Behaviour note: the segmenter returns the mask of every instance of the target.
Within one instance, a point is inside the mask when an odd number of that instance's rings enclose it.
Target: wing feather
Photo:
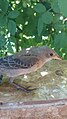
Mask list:
[[[21,68],[25,69],[26,67],[26,69],[31,67],[36,64],[36,63],[38,60],[39,59],[35,56],[33,56],[23,55],[21,60],[21,57],[20,59],[16,57],[13,56],[15,55],[10,55],[12,56],[7,56],[3,58],[0,58],[0,68],[14,69],[18,69]]]

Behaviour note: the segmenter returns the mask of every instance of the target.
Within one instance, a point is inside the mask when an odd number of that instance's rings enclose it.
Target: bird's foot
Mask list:
[[[14,82],[13,81],[13,85],[17,87],[17,89],[20,89],[25,92],[30,92],[37,89],[38,88],[29,89],[32,87],[30,86],[26,87],[26,88],[22,86],[21,86],[18,84]]]

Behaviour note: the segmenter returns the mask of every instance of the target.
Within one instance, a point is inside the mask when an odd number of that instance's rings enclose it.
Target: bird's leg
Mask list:
[[[13,81],[15,80],[11,78],[10,77],[9,82],[15,86],[16,87],[18,88],[16,89],[20,89],[25,92],[29,92],[37,89],[38,88],[29,89],[31,86],[26,87],[26,88],[22,86],[21,86]]]
[[[1,73],[0,78],[0,83],[2,83],[3,75]]]
[[[21,86],[18,84],[14,82],[13,81],[13,85],[17,87],[19,89],[23,90],[25,92],[29,92],[35,90],[36,90],[36,88],[32,89],[28,89],[32,86],[29,86],[25,88],[26,87]]]

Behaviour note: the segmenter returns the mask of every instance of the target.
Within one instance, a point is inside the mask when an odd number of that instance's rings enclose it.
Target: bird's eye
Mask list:
[[[53,53],[50,53],[50,56],[53,56]]]

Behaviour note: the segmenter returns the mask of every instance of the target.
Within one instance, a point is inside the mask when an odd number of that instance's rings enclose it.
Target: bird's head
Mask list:
[[[57,53],[52,49],[50,49],[50,48],[46,46],[45,48],[43,45],[41,50],[39,50],[43,53],[41,53],[43,58],[44,58],[45,63],[46,62],[53,59],[60,60],[61,60],[61,59]]]
[[[46,47],[45,51],[45,55],[48,60],[54,59],[58,60],[62,60],[61,59],[57,53],[52,49],[51,49],[48,47]]]

